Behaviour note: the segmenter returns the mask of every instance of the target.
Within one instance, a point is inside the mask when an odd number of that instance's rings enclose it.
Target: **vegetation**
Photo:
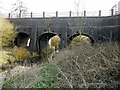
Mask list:
[[[14,62],[15,59],[14,58],[12,55],[12,52],[5,51],[4,52],[3,47],[10,46],[8,45],[12,44],[12,40],[16,37],[17,33],[16,33],[14,25],[10,23],[7,19],[1,18],[0,19],[0,67],[3,65],[7,65],[11,62]]]
[[[30,56],[30,52],[25,48],[23,47],[19,47],[15,46],[13,50],[13,56],[14,56],[16,61],[21,61],[26,59]]]
[[[113,88],[117,87],[118,84],[120,79],[119,74],[119,67],[120,63],[119,59],[120,57],[120,53],[117,45],[115,44],[105,44],[103,45],[98,45],[93,47],[86,45],[81,46],[74,48],[73,48],[70,50],[66,50],[63,52],[61,52],[61,55],[57,56],[56,60],[55,58],[55,63],[58,59],[59,61],[59,67],[65,75],[67,79],[65,80],[64,78],[60,78],[59,82],[57,82],[60,88],[61,87],[68,87],[89,88],[93,88],[91,87],[98,88]],[[59,59],[59,56],[63,56],[61,57]],[[60,83],[61,82],[63,83]]]
[[[0,19],[0,35],[1,33],[0,38],[1,38],[0,41],[0,45],[5,46],[6,46],[10,45],[12,40],[16,37],[17,33],[16,33],[14,25],[10,23],[7,19],[1,18]]]
[[[10,64],[10,63],[14,62],[15,58],[13,57],[11,52],[1,51],[0,49],[0,66],[4,66],[3,65],[5,66]]]
[[[61,75],[57,69],[53,64],[48,64],[46,67],[41,70],[41,74],[40,74],[42,78],[42,79],[37,82],[35,82],[35,84],[31,87],[34,88],[53,88],[56,86],[53,84],[57,82],[57,77],[60,77]]]
[[[74,38],[73,39],[70,43],[70,46],[73,47],[79,46],[79,45],[83,44],[87,45],[85,44],[91,45],[91,43],[92,43],[90,38],[84,35],[79,35]]]
[[[11,88],[15,87],[14,88],[18,87],[25,88],[44,88],[48,87],[49,88],[54,86],[54,83],[56,79],[57,81],[56,76],[57,76],[59,72],[57,72],[57,69],[51,64],[42,64],[40,65],[31,67],[33,68],[28,70],[30,71],[20,73],[15,76],[12,77],[8,80],[7,80],[3,86],[3,88]]]
[[[22,88],[59,88],[63,87],[68,88],[94,88],[114,88],[118,87],[120,79],[119,75],[120,67],[120,52],[117,44],[113,44],[109,43],[108,44],[96,45],[92,46],[88,45],[81,45],[73,48],[69,48],[62,50],[48,63],[41,63],[43,64],[33,66],[30,70],[22,73],[17,73],[19,74],[12,77],[4,83],[3,87],[6,88],[12,87],[13,88],[17,87]]]

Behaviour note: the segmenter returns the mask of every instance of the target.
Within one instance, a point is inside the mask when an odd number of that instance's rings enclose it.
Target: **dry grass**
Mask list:
[[[29,51],[25,48],[23,47],[17,47],[15,46],[13,50],[13,56],[15,57],[16,61],[22,61],[28,58],[30,55]]]
[[[107,87],[114,88],[118,86],[118,84],[120,84],[119,80],[120,80],[119,74],[120,68],[120,53],[119,48],[117,44],[113,44],[107,43],[109,44],[105,44],[93,46],[92,47],[88,45],[80,45],[80,46],[65,50],[60,52],[54,59],[52,63],[58,63],[56,64],[59,71],[63,74],[64,78],[59,78],[57,83],[57,87],[75,87],[84,88],[82,87],[88,88],[93,87],[102,88]],[[59,65],[57,65],[58,64],[59,62]]]
[[[10,79],[5,81],[3,87],[4,88],[30,88],[34,87],[35,88],[37,82],[42,82],[40,83],[44,84],[45,78],[43,78],[47,75],[50,75],[49,78],[46,78],[46,80],[50,78],[55,76],[53,74],[51,75],[47,73],[46,74],[47,69],[50,69],[46,67],[51,67],[51,65],[46,64],[42,64],[40,65],[35,66],[37,65],[35,65],[29,68],[29,67],[27,67],[28,69],[27,70],[23,70],[21,71],[21,68],[18,70],[16,71],[19,72],[20,69],[21,72],[19,73],[15,73],[17,74],[12,76],[13,77],[9,76],[10,77],[11,77]],[[14,72],[15,74],[14,70],[15,72],[14,68],[11,72],[10,70],[10,73]],[[26,68],[25,66],[24,69]]]
[[[104,44],[91,46],[87,45],[82,45],[72,48],[67,48],[60,51],[48,64],[44,64],[44,63],[31,68],[29,71],[21,73],[20,75],[17,75],[11,78],[10,80],[6,81],[3,87],[10,87],[15,88],[13,87],[26,88],[32,88],[30,87],[37,88],[63,88],[61,87],[70,88],[94,88],[111,88],[113,89],[119,86],[120,84],[120,71],[120,56],[119,45],[118,45],[114,43],[108,43]]]

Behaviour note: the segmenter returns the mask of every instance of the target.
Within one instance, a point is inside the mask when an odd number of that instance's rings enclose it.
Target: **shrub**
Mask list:
[[[6,46],[10,45],[12,40],[15,38],[17,33],[16,34],[15,27],[13,26],[14,25],[10,23],[7,19],[1,18],[0,19],[0,27],[1,33],[0,31],[1,36],[0,37],[2,37],[2,39],[0,39],[0,45],[5,46]]]
[[[15,57],[16,61],[22,61],[28,58],[30,55],[29,51],[25,48],[23,47],[19,47],[15,46],[13,50],[13,56]]]
[[[5,66],[13,62],[14,62],[14,57],[13,57],[11,52],[1,51],[0,49],[0,67],[3,66]]]
[[[87,45],[85,44],[91,45],[91,43],[92,43],[90,38],[84,35],[78,35],[80,36],[75,36],[77,37],[73,38],[70,44],[71,47],[75,47],[81,45],[82,44],[83,45]]]

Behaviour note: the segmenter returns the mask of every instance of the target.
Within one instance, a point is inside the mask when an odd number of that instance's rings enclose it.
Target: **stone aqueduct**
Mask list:
[[[96,17],[53,17],[49,18],[45,17],[41,18],[8,18],[10,21],[11,22],[15,24],[18,28],[18,35],[15,41],[15,44],[19,46],[22,44],[26,44],[26,43],[30,37],[30,44],[28,48],[33,51],[38,51],[42,49],[47,47],[47,43],[48,39],[57,34],[58,35],[60,36],[61,40],[60,48],[63,48],[67,47],[72,39],[81,33],[85,35],[86,35],[91,38],[91,39],[94,43],[99,42],[116,41],[120,42],[120,15],[112,15],[114,16]]]

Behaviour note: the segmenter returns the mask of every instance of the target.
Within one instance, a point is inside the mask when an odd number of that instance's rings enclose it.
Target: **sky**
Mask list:
[[[119,2],[120,0],[22,0],[28,9],[28,12],[40,13],[44,11],[45,12],[56,12],[54,11],[63,12],[67,12],[71,11],[76,12],[77,10],[79,11],[83,11],[83,10],[90,11],[107,10],[110,10],[112,7],[113,6]],[[12,4],[13,4],[17,1],[15,0],[0,0],[1,12],[3,13],[7,13],[11,12]],[[78,8],[76,8],[78,1],[79,3],[78,7],[79,5],[79,10],[78,10]]]

